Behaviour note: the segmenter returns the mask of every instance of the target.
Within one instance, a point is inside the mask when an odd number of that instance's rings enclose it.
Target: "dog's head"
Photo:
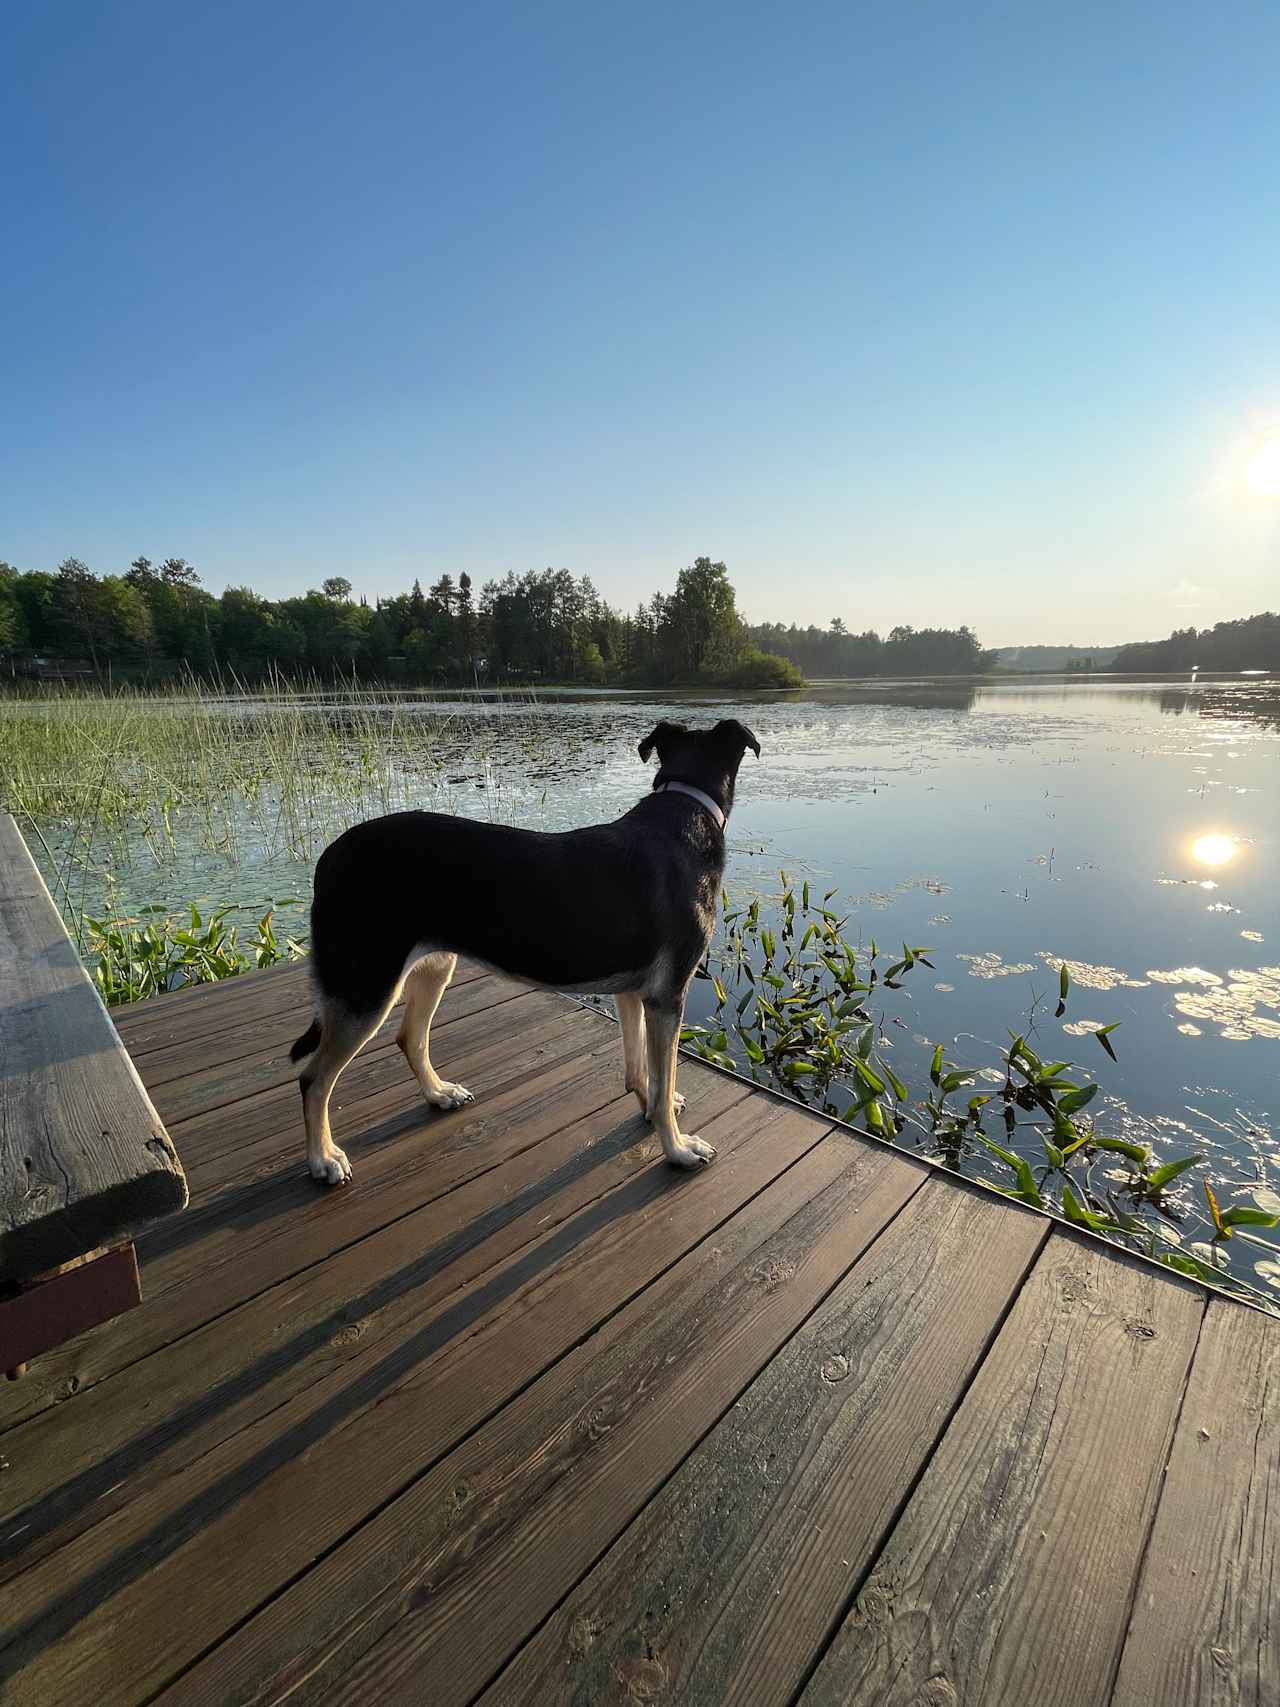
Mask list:
[[[760,758],[760,744],[752,731],[736,719],[723,720],[709,730],[691,730],[683,725],[662,721],[639,744],[639,756],[646,762],[656,750],[659,765],[653,783],[654,789],[668,782],[680,781],[699,788],[716,801],[727,816],[732,805],[737,772],[748,747]]]

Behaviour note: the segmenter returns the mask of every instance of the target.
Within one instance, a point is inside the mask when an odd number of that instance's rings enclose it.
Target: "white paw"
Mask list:
[[[352,1177],[352,1169],[345,1152],[335,1146],[328,1153],[316,1158],[309,1158],[309,1166],[312,1177],[322,1184],[339,1185],[348,1182]]]
[[[435,1092],[425,1092],[427,1100],[431,1105],[443,1110],[457,1109],[475,1100],[473,1093],[461,1084],[443,1082]]]
[[[676,1092],[673,1098],[675,1111],[679,1113],[683,1111],[686,1105],[686,1099],[682,1093]]]
[[[682,1136],[679,1145],[667,1153],[667,1159],[674,1166],[689,1169],[695,1169],[706,1165],[716,1156],[716,1149],[698,1136]]]

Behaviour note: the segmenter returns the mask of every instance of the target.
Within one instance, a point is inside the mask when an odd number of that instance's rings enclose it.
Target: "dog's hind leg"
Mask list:
[[[635,1094],[639,1102],[642,1114],[648,1114],[648,1066],[645,1039],[644,1009],[641,997],[634,993],[619,993],[614,997],[621,1029],[624,1061],[624,1089]]]
[[[457,958],[455,954],[435,953],[425,957],[414,966],[405,982],[406,1010],[397,1041],[417,1079],[428,1102],[441,1109],[453,1109],[475,1100],[466,1086],[441,1080],[431,1063],[429,1049],[430,1027],[446,987],[453,976]]]
[[[399,990],[391,990],[381,1008],[361,1014],[351,1012],[330,999],[321,998],[319,1021],[322,1038],[299,1079],[306,1128],[308,1165],[313,1178],[323,1183],[338,1185],[350,1179],[352,1171],[346,1154],[333,1143],[329,1119],[329,1102],[334,1087],[342,1071],[380,1027],[394,1003]]]
[[[680,1134],[676,1118],[675,1076],[683,1003],[678,1002],[672,1005],[645,1000],[644,1005],[645,1032],[649,1065],[649,1117],[660,1137],[667,1160],[675,1166],[694,1168],[708,1163],[716,1154],[714,1147],[699,1137]]]
[[[636,1096],[642,1112],[647,1118],[650,1106],[648,1053],[646,1044],[645,1015],[642,998],[638,994],[624,992],[614,996],[622,1034],[624,1061],[624,1088]],[[684,1108],[685,1098],[676,1092],[674,1100],[677,1113]]]

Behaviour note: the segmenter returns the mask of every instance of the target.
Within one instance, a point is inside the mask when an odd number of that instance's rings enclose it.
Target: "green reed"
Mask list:
[[[781,895],[770,923],[757,899],[738,907],[725,891],[721,930],[702,974],[713,987],[715,1019],[683,1029],[682,1041],[717,1065],[738,1069],[882,1140],[916,1148],[954,1170],[976,1175],[995,1165],[995,1189],[1203,1281],[1248,1294],[1274,1308],[1270,1299],[1222,1266],[1224,1245],[1244,1227],[1276,1227],[1279,1217],[1248,1206],[1221,1209],[1211,1183],[1202,1182],[1211,1222],[1210,1263],[1184,1250],[1171,1230],[1186,1212],[1191,1172],[1205,1160],[1199,1153],[1157,1163],[1152,1146],[1111,1135],[1091,1109],[1101,1086],[1067,1060],[1042,1061],[1021,1031],[976,1066],[949,1061],[942,1043],[933,1048],[927,1084],[909,1088],[888,1060],[883,1003],[920,965],[931,967],[928,949],[903,944],[901,956],[888,961],[875,941],[858,949],[843,935],[849,920],[833,907],[835,889],[815,901],[807,881],[797,890],[783,871]],[[1072,984],[1067,966],[1060,967],[1056,1018],[1065,1014]],[[1114,1062],[1113,1024],[1096,1029],[1091,1036]],[[975,1090],[979,1075],[999,1086],[987,1093]]]
[[[123,1005],[190,985],[212,982],[305,956],[305,947],[294,938],[278,939],[274,925],[274,907],[292,902],[276,902],[255,920],[247,945],[241,946],[238,925],[227,921],[236,908],[223,907],[204,917],[193,903],[183,915],[171,915],[160,906],[145,907],[137,918],[109,921],[84,918],[84,958],[107,1006]]]
[[[504,810],[503,778],[477,721],[353,685],[272,683],[249,694],[233,681],[223,689],[191,682],[180,696],[76,691],[0,700],[0,806],[12,812],[26,832],[42,842],[51,886],[72,924],[84,913],[94,877],[126,868],[140,855],[156,865],[176,869],[195,850],[214,853],[232,865],[271,854],[311,862],[334,836],[359,819],[426,803],[447,807],[446,772],[463,754],[482,771],[490,814]],[[503,704],[502,737],[535,752],[546,738],[542,721],[519,699]]]

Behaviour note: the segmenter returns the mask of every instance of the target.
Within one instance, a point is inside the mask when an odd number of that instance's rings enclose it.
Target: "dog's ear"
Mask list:
[[[738,746],[740,751],[750,748],[759,760],[761,750],[759,742],[753,732],[738,720],[722,720],[716,727],[714,733],[718,736],[732,741]]]
[[[687,734],[686,726],[673,724],[663,720],[640,743],[638,749],[640,758],[647,762],[653,751],[657,749],[661,761],[666,747],[674,740]]]

